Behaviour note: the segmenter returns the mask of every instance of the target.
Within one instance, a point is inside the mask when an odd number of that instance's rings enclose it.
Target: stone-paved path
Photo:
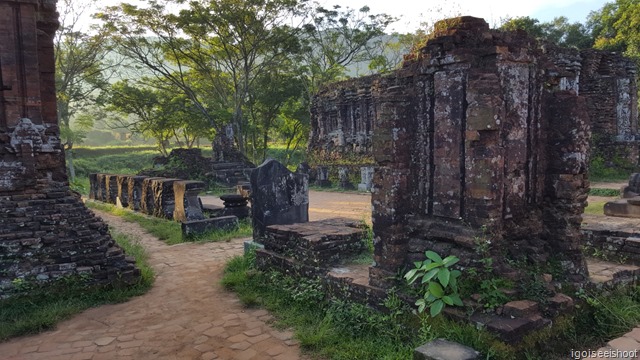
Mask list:
[[[123,304],[107,305],[91,309],[59,324],[55,330],[32,336],[17,338],[0,344],[0,359],[32,359],[61,360],[90,359],[94,360],[133,359],[298,359],[303,358],[291,331],[280,331],[269,325],[272,318],[265,310],[243,308],[234,294],[223,289],[219,282],[222,277],[223,265],[231,257],[242,253],[243,240],[234,240],[230,242],[198,244],[190,243],[168,246],[147,233],[137,224],[125,222],[118,217],[100,212],[99,214],[109,225],[139,241],[147,250],[150,262],[156,273],[156,280],[152,290]]]

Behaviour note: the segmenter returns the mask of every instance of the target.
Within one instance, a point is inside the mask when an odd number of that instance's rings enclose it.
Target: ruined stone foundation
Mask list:
[[[98,284],[108,284],[116,282],[134,283],[139,277],[139,271],[110,236],[106,224],[94,215],[69,188],[56,114],[53,50],[53,36],[58,25],[54,0],[32,0],[12,1],[0,0],[0,298],[7,297],[17,292],[16,284],[33,281],[44,283],[67,275],[86,273]]]

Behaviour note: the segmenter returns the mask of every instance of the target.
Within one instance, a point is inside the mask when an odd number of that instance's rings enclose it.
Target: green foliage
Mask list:
[[[505,294],[504,290],[513,288],[514,285],[512,281],[505,279],[494,274],[493,259],[491,255],[491,246],[492,242],[487,231],[486,227],[483,226],[481,235],[475,237],[475,252],[480,256],[479,263],[480,267],[473,267],[466,270],[466,275],[460,286],[462,296],[466,298],[475,294],[479,295],[478,301],[484,310],[489,311],[493,311],[511,299]]]
[[[590,48],[593,44],[593,40],[586,26],[578,22],[570,23],[566,17],[562,16],[554,18],[552,21],[541,23],[536,19],[528,17],[518,17],[506,19],[499,29],[512,31],[517,30],[523,30],[533,37],[546,40],[563,47],[574,47],[580,49]]]
[[[291,148],[291,144],[284,143],[270,143],[267,149],[267,157],[272,158],[280,162],[289,166],[293,167],[292,171],[295,171],[295,167],[306,160],[306,153],[304,148],[297,147],[295,148]],[[299,142],[303,145],[306,144],[306,140]]]
[[[431,317],[435,317],[442,311],[445,306],[463,306],[462,302],[458,293],[457,279],[462,273],[458,270],[450,270],[450,268],[460,260],[454,256],[449,256],[443,259],[436,253],[432,251],[426,251],[424,256],[428,257],[424,261],[415,263],[415,268],[408,271],[404,276],[409,286],[420,279],[420,289],[422,294],[422,298],[417,300],[418,312],[421,313],[429,306]]]
[[[146,83],[131,85],[129,80],[123,80],[112,84],[105,100],[108,110],[121,114],[123,116],[114,118],[109,122],[112,127],[126,129],[132,133],[155,139],[159,149],[164,156],[168,155],[167,145],[173,137],[178,145],[191,148],[199,137],[213,138],[208,121],[189,100],[184,94],[176,93],[174,89],[165,88],[157,81],[143,78],[139,81]]]
[[[36,333],[54,328],[57,323],[88,308],[110,303],[124,302],[134,296],[141,295],[150,289],[154,279],[154,274],[147,262],[147,257],[143,248],[133,240],[122,234],[112,233],[115,240],[128,254],[136,259],[136,265],[141,271],[141,278],[138,283],[128,287],[118,286],[106,286],[98,287],[90,285],[87,275],[81,274],[66,276],[45,285],[32,282],[24,279],[16,280],[22,287],[28,287],[28,293],[0,301],[0,341],[17,336]]]
[[[527,274],[526,278],[518,282],[518,288],[519,292],[523,298],[534,301],[538,303],[542,306],[547,305],[549,297],[553,295],[553,291],[547,288],[547,283],[540,277],[540,271],[534,271]]]
[[[295,327],[295,334],[303,348],[323,358],[340,359],[405,359],[411,357],[413,348],[419,345],[413,337],[408,317],[412,316],[405,304],[392,292],[384,302],[389,312],[381,313],[363,305],[343,300],[333,301],[325,297],[326,290],[320,281],[300,278],[277,272],[266,273],[258,271],[252,266],[251,253],[242,257],[237,257],[229,261],[222,281],[226,287],[234,290],[246,306],[262,305],[277,317],[276,326]]]
[[[605,4],[600,10],[591,13],[588,20],[587,25],[591,30],[595,40],[594,48],[620,52],[636,61],[636,63],[640,62],[640,25],[638,19],[640,19],[640,3],[636,0],[616,0]]]
[[[501,290],[514,286],[512,283],[500,278],[489,278],[481,281],[480,286],[480,302],[486,310],[492,311],[509,301],[509,297]]]
[[[605,182],[626,181],[634,168],[633,166],[629,164],[626,160],[618,158],[611,159],[606,162],[602,156],[594,156],[591,160],[589,168],[589,176],[591,181]]]
[[[620,196],[620,190],[616,189],[606,188],[591,188],[589,192],[589,195],[597,196],[610,197],[616,197]]]
[[[144,169],[152,167],[153,162],[153,158],[157,156],[157,152],[144,147],[112,147],[108,148],[79,148],[75,149],[76,153],[75,163],[77,176],[81,178],[87,178],[89,173],[133,174],[135,174]]]
[[[70,180],[69,185],[71,189],[72,190],[77,192],[83,195],[88,195],[90,183],[89,185],[89,179],[87,178],[77,178],[74,180]]]

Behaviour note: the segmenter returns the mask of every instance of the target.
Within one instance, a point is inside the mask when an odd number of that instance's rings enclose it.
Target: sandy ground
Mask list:
[[[309,216],[311,221],[320,220],[335,217],[345,217],[360,220],[364,220],[371,224],[371,196],[367,193],[349,193],[335,192],[315,191],[311,190],[309,194],[310,199]],[[222,200],[215,196],[201,196],[202,203],[219,206],[223,206]]]

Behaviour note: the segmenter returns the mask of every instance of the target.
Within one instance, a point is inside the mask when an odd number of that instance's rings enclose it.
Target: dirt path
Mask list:
[[[339,192],[317,191],[310,190],[309,195],[310,200],[309,213],[310,221],[320,220],[335,217],[345,217],[357,220],[364,220],[371,224],[371,195],[367,193],[345,193]],[[219,206],[223,206],[222,200],[215,196],[201,196],[202,203]]]
[[[243,308],[234,294],[223,289],[219,283],[225,261],[231,257],[242,253],[243,240],[239,239],[226,243],[184,244],[168,246],[147,233],[137,224],[124,222],[118,217],[105,213],[97,213],[112,227],[138,241],[146,248],[157,277],[153,288],[146,294],[125,303],[90,309],[59,324],[55,330],[32,336],[18,338],[0,344],[0,359],[35,359],[58,360],[89,359],[93,360],[136,359],[301,359],[299,348],[290,331],[279,331],[268,325],[272,317],[264,310]]]

